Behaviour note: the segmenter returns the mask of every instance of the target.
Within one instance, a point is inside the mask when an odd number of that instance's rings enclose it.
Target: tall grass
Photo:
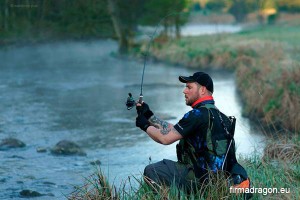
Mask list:
[[[155,190],[144,182],[135,177],[135,181],[139,184],[137,188],[132,187],[126,190],[125,188],[129,188],[125,184],[121,185],[119,189],[114,185],[103,184],[106,179],[104,175],[99,171],[89,178],[90,180],[87,179],[85,185],[81,187],[77,187],[75,191],[67,197],[70,200],[99,200],[106,199],[115,200],[132,199],[153,200],[170,199],[199,200],[210,199],[208,200],[223,199],[243,199],[243,194],[239,194],[231,193],[227,184],[228,183],[228,179],[220,173],[219,175],[214,177],[205,185],[200,186],[190,193],[186,193],[182,190],[179,189],[174,186],[168,187],[164,186],[158,187]],[[254,193],[252,198],[253,200],[266,199],[300,199],[300,193],[298,189],[300,187],[299,174],[299,164],[294,166],[296,169],[283,169],[286,165],[280,162],[262,161],[255,157],[250,158],[245,158],[240,161],[246,168],[251,179],[251,187],[264,189],[264,193]],[[276,188],[279,192],[282,188],[289,193],[269,193],[265,190],[266,188]]]
[[[116,187],[109,184],[106,177],[104,175],[100,169],[97,172],[86,178],[83,186],[75,186],[74,191],[68,197],[69,200],[98,200],[109,199],[113,199],[117,198],[117,194]]]
[[[243,199],[243,194],[230,193],[229,186],[231,182],[227,175],[221,172],[216,174],[212,173],[209,174],[209,180],[205,184],[199,185],[189,193],[184,192],[173,185],[171,187],[155,185],[151,188],[142,178],[130,177],[119,185],[110,185],[99,168],[95,173],[86,179],[84,185],[79,187],[75,187],[73,192],[68,197],[69,200],[98,200],[102,199],[117,200],[129,199],[154,200],[178,199],[183,200],[204,200],[227,199]],[[264,150],[263,156],[253,155],[246,157],[240,158],[239,161],[246,169],[251,181],[251,188],[263,189],[253,194],[252,200],[269,199],[300,199],[300,143],[299,136],[294,136],[291,138],[287,138],[279,140],[274,138],[269,140],[269,142]],[[277,189],[278,193],[270,193],[269,189]],[[281,188],[284,190],[281,194]]]
[[[237,68],[236,70],[238,87],[242,95],[246,105],[245,110],[248,115],[255,117],[259,116],[266,125],[271,125],[277,128],[281,127],[295,133],[299,129],[300,116],[297,110],[300,110],[300,63],[290,59],[284,52],[284,47],[275,45],[271,43],[262,48],[268,53],[260,52],[261,57],[255,59],[255,58],[248,57],[245,63],[244,57],[236,61]]]

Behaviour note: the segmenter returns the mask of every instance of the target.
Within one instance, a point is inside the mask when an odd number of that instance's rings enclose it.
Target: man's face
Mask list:
[[[186,83],[186,86],[183,92],[185,96],[186,105],[191,106],[194,102],[200,98],[200,94],[199,90],[201,86],[199,84],[192,82],[194,83]]]

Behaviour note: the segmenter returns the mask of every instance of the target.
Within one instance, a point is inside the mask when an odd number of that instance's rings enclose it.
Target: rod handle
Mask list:
[[[138,103],[142,104],[143,100],[143,95],[140,95],[139,98]]]

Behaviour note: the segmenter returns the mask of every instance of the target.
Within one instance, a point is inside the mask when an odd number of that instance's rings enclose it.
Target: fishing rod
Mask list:
[[[149,54],[150,46],[153,41],[158,29],[161,24],[167,17],[178,14],[183,14],[180,12],[173,12],[163,17],[156,26],[154,32],[149,36],[150,38],[149,43],[148,41],[147,47],[145,53],[142,53],[142,54],[144,57],[144,62],[142,74],[141,81],[140,89],[140,93],[138,101],[136,103],[135,100],[133,98],[131,93],[129,91],[126,103],[127,109],[128,110],[132,109],[137,103],[139,103],[141,104],[143,100],[143,89],[144,77],[146,65],[147,59]]]

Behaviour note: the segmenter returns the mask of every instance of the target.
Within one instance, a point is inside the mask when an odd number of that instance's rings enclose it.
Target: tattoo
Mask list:
[[[172,129],[168,126],[171,125],[167,122],[160,119],[154,115],[149,119],[149,120],[152,125],[161,130],[159,131],[164,135],[168,134],[171,130]]]

